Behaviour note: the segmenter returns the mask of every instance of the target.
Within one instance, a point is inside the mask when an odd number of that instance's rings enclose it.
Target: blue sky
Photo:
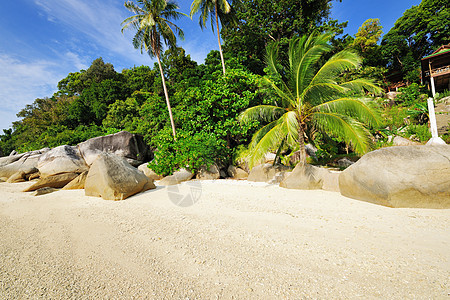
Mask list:
[[[27,104],[31,104],[36,98],[49,97],[56,91],[58,81],[67,76],[68,72],[75,72],[87,68],[94,59],[101,57],[107,62],[112,63],[117,71],[135,66],[153,65],[153,60],[133,48],[131,42],[132,32],[127,32],[122,36],[120,22],[131,14],[123,7],[124,0],[15,0],[13,1],[2,1],[0,12],[0,130],[11,127],[12,122],[17,120],[16,114]],[[376,0],[344,0],[333,4],[332,17],[342,22],[349,21],[346,33],[354,35],[363,22],[369,18],[379,18],[386,33],[407,8],[419,4],[421,0]],[[201,64],[210,50],[218,49],[216,37],[209,27],[203,31],[199,28],[196,15],[193,21],[186,17],[176,23],[185,31],[185,40],[179,43],[194,60]],[[180,10],[188,14],[192,0],[179,0]]]

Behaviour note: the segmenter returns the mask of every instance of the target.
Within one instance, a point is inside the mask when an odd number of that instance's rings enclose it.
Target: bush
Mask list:
[[[424,92],[426,93],[425,88],[424,86],[420,86],[416,83],[415,83],[403,88],[399,88],[399,92],[402,92],[396,98],[396,102],[402,103],[405,106],[411,106],[417,103],[422,102],[421,96]]]
[[[428,141],[431,137],[431,133],[427,125],[425,124],[423,125],[412,125],[408,126],[405,133],[407,138],[414,138],[414,137],[420,141],[420,142],[424,142]]]
[[[226,160],[229,155],[230,150],[226,146],[226,141],[219,139],[213,134],[209,134],[202,132],[198,132],[193,135],[189,135],[179,130],[177,134],[177,142],[173,140],[171,129],[167,128],[154,138],[154,143],[158,146],[154,154],[155,156],[153,161],[149,163],[149,167],[158,174],[163,175],[169,175],[181,168],[186,168],[195,173],[204,165],[208,167],[217,162],[222,162]]]

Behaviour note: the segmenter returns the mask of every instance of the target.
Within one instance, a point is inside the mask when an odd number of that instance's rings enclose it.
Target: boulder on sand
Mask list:
[[[180,183],[186,181],[190,180],[194,175],[193,173],[183,168],[170,175],[165,177],[159,181],[159,184],[163,186],[175,185]]]
[[[450,145],[437,145],[433,146],[402,146],[382,148],[368,153],[354,164],[342,172],[339,178],[339,183],[341,194],[348,197],[391,207],[432,208],[450,208]]]
[[[67,184],[62,188],[63,190],[82,189],[84,189],[85,183],[87,177],[88,171],[85,171],[78,176]]]
[[[113,154],[107,153],[101,153],[98,157],[92,164],[86,178],[85,185],[85,196],[92,196],[101,197],[106,200],[123,200],[133,195],[150,189],[154,189],[155,187],[153,180],[148,179],[144,174],[132,166],[124,159]]]
[[[199,170],[196,176],[196,179],[203,180],[210,180],[219,179],[220,177],[220,172],[219,167],[215,164],[213,164],[207,168],[206,166],[202,166]]]
[[[291,189],[301,189],[305,190],[322,189],[330,191],[339,191],[338,186],[338,179],[339,173],[332,173],[328,170],[324,168],[320,168],[309,164],[304,165],[300,164],[297,164],[293,171],[280,183],[280,187]]]
[[[155,172],[152,169],[148,168],[148,163],[144,163],[138,166],[138,170],[142,171],[149,179],[155,180],[159,180],[163,178],[163,176],[159,175]]]
[[[232,179],[239,180],[243,180],[248,178],[248,173],[242,169],[234,166],[232,165],[230,165],[227,170],[229,175]]]
[[[33,191],[35,190],[46,187],[53,188],[61,188],[63,187],[78,176],[78,174],[76,173],[61,173],[63,174],[58,174],[41,178],[35,183],[29,187],[22,191],[27,192]]]
[[[96,160],[98,155],[102,153],[110,153],[125,159],[132,165],[137,167],[138,166],[147,160],[151,153],[144,141],[142,136],[136,134],[132,134],[126,131],[119,132],[119,133],[93,138],[79,144],[78,147],[83,158],[89,166]]]
[[[80,154],[77,147],[70,146],[66,145],[62,145],[54,148],[44,154],[40,156],[37,166],[42,177],[46,177],[51,176],[56,174],[67,173],[81,173],[87,171],[88,167],[86,163]]]
[[[256,166],[251,169],[247,180],[257,182],[271,182],[276,181],[277,177],[284,177],[285,173],[290,171],[291,169],[289,167],[282,165],[276,164],[278,165],[273,166],[273,164],[266,163],[261,165]]]
[[[9,178],[14,174],[20,171],[26,172],[32,169],[37,168],[38,160],[42,154],[49,150],[48,148],[43,148],[45,149],[19,154],[17,155],[0,158],[0,177],[4,177]]]

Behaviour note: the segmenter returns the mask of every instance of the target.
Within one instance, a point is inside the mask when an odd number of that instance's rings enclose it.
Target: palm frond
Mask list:
[[[359,55],[351,51],[344,50],[338,53],[333,56],[319,69],[314,77],[311,81],[311,85],[325,81],[338,75],[344,71],[352,69],[355,69],[360,66],[362,60]]]
[[[250,152],[249,167],[252,168],[255,164],[259,163],[264,156],[271,150],[275,150],[286,136],[286,132],[282,130],[282,124],[278,121],[274,121],[275,125],[263,135],[261,139],[252,147],[249,148]]]
[[[271,122],[279,118],[285,113],[287,109],[276,106],[268,105],[259,105],[254,107],[249,108],[242,112],[239,116],[239,121],[243,122],[247,122],[251,120],[256,120],[260,121]]]
[[[318,112],[337,113],[350,116],[362,122],[366,123],[370,126],[375,126],[381,124],[381,117],[377,111],[371,107],[369,99],[363,98],[354,98],[346,97],[348,98],[343,98],[332,100],[316,106],[313,109],[313,113]]]
[[[356,153],[362,155],[370,149],[372,144],[370,132],[359,122],[348,116],[341,114],[330,112],[315,112],[312,116],[312,121],[315,127],[316,128],[330,135],[343,139],[345,143],[351,146]]]
[[[376,85],[373,80],[360,78],[358,79],[357,79],[340,84],[340,86],[347,88],[353,91],[364,92],[364,90],[366,90],[370,93],[376,95],[378,95],[382,93],[383,89]]]

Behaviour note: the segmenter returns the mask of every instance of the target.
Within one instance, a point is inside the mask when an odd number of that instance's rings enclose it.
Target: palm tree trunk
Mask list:
[[[304,138],[304,132],[302,127],[300,124],[300,127],[298,131],[299,137],[299,143],[300,159],[299,163],[303,165],[306,165],[306,150]]]
[[[170,120],[172,128],[174,140],[176,141],[176,134],[174,121],[171,109],[171,107],[169,99],[166,85],[163,71],[160,59],[159,54],[156,55],[159,66],[161,76],[162,80],[162,83],[165,95],[167,105],[169,113]]]
[[[223,75],[225,75],[225,70],[224,59],[222,51],[221,43],[220,38],[219,24],[218,19],[218,5],[216,0],[215,2],[215,10],[216,26],[217,34],[218,38],[219,50],[221,58],[221,61],[223,69]]]

